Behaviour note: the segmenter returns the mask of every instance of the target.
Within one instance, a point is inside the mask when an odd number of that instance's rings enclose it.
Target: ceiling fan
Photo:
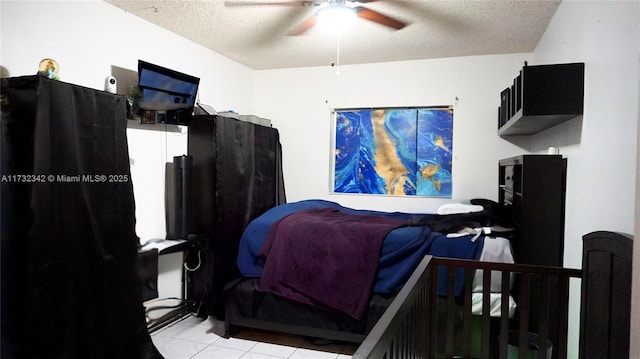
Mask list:
[[[304,33],[317,23],[318,18],[330,12],[340,12],[354,15],[360,18],[397,30],[404,28],[407,23],[357,4],[374,2],[383,0],[306,0],[274,1],[257,1],[225,0],[225,6],[264,6],[269,5],[286,6],[319,7],[315,13],[289,32],[288,35],[293,36],[300,35]]]

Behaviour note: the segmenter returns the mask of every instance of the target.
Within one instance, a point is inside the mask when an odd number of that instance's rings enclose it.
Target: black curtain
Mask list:
[[[123,97],[37,76],[2,79],[1,143],[2,297],[2,358],[161,358],[148,333],[135,269],[138,241],[135,231],[135,207],[130,173],[126,131],[126,105]]]
[[[193,297],[202,298],[206,313],[224,319],[224,307],[223,292],[224,286],[238,275],[236,264],[239,240],[248,223],[269,209],[286,202],[282,169],[282,150],[277,129],[219,116],[197,116],[191,121],[188,138],[188,152],[193,158],[193,182],[194,210],[193,227],[195,233],[209,235],[210,241],[207,253],[206,270],[195,274],[191,287],[194,292]]]

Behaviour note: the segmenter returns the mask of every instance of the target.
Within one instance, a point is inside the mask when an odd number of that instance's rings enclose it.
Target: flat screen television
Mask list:
[[[138,86],[142,95],[138,103],[139,108],[145,111],[154,111],[162,114],[156,117],[162,122],[188,125],[190,119],[192,115],[200,79],[196,77],[182,73],[144,61],[138,60]]]

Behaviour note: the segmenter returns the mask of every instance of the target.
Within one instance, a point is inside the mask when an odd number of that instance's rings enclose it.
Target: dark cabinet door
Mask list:
[[[518,228],[518,235],[513,243],[516,261],[525,264],[563,266],[564,240],[564,224],[565,184],[566,160],[560,155],[524,155],[500,160],[499,167],[499,202],[505,207]]]

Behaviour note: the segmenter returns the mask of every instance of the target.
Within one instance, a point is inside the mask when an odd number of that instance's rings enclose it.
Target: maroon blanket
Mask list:
[[[391,230],[406,225],[406,221],[375,216],[346,214],[329,208],[307,210],[294,213],[283,218],[273,224],[259,255],[265,262],[264,271],[258,288],[263,291],[269,291],[289,299],[321,307],[329,307],[343,312],[357,319],[361,319],[367,308],[376,272],[382,241]]]

